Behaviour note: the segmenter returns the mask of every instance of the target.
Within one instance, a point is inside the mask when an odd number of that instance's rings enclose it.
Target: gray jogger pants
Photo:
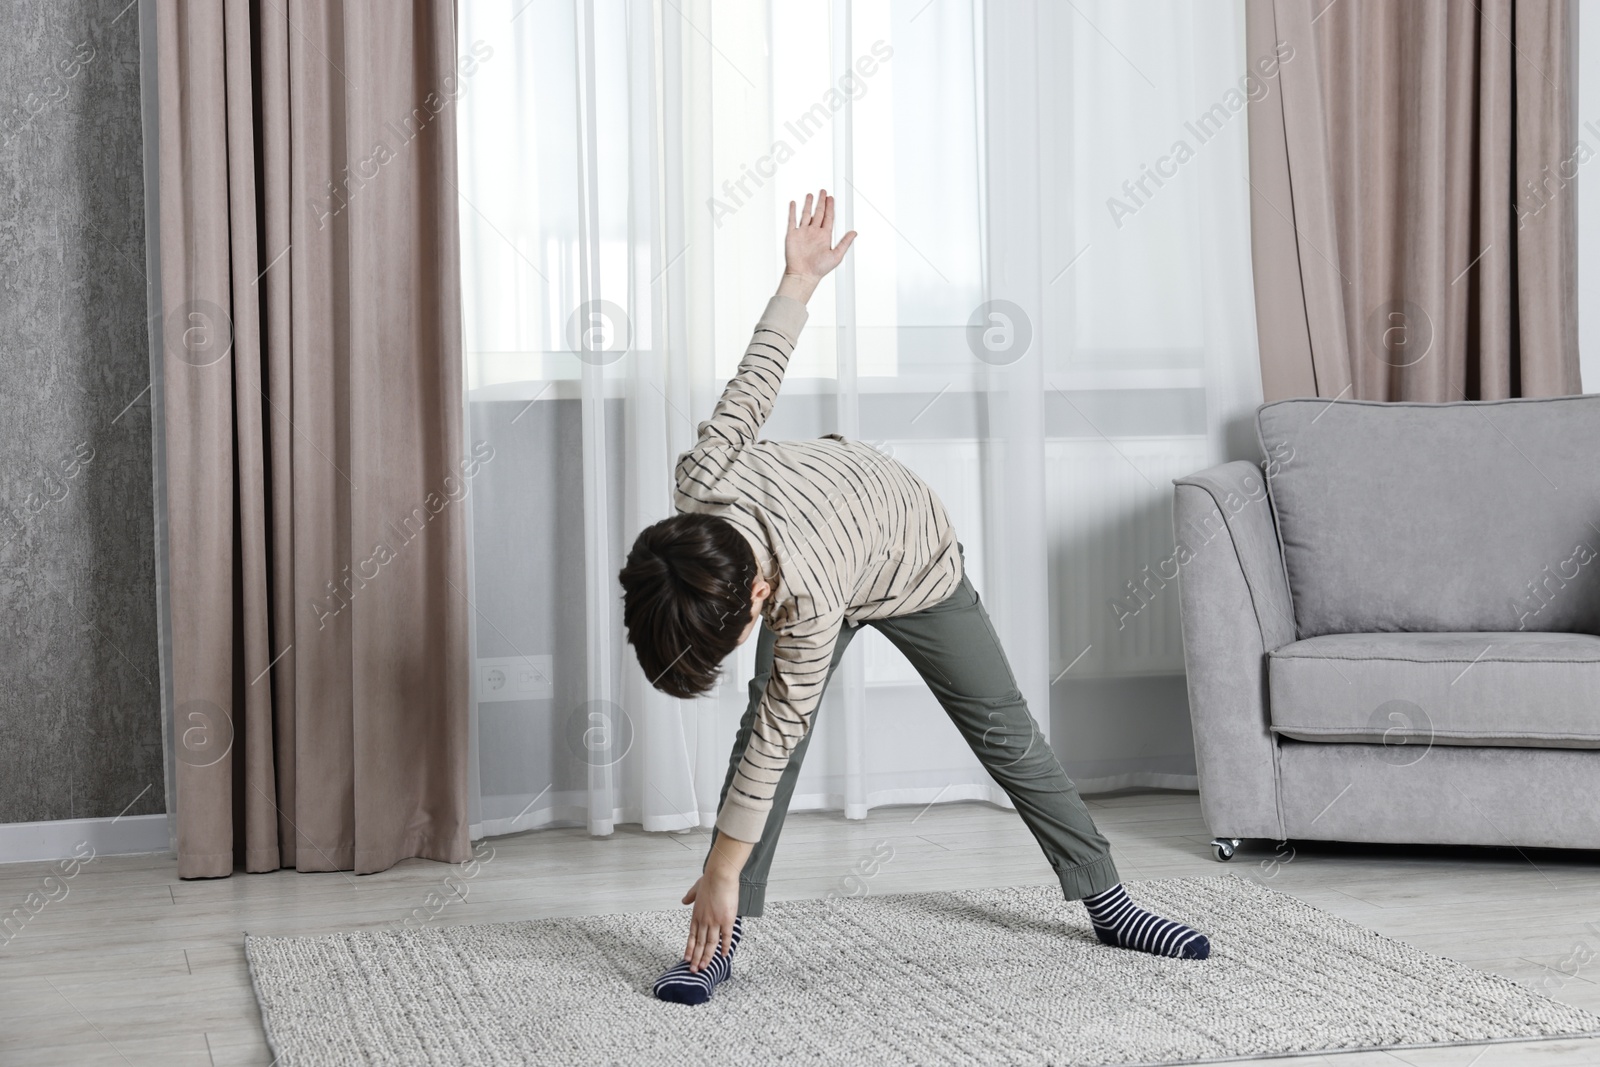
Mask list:
[[[1039,731],[1020,692],[989,617],[966,574],[952,596],[935,605],[907,615],[866,622],[884,634],[913,664],[994,780],[1003,787],[1059,877],[1066,899],[1080,899],[1116,885],[1119,881],[1106,839],[1098,832],[1075,787]],[[781,776],[762,835],[740,874],[739,915],[761,916],[768,874],[790,800],[815,726],[815,720]],[[763,623],[759,633],[755,673],[749,685],[749,703],[734,744],[719,804],[724,800],[747,743],[772,668],[775,634]],[[841,630],[830,666],[830,679],[856,630],[848,625]]]

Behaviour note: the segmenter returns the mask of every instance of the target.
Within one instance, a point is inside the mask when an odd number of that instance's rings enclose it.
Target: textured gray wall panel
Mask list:
[[[126,0],[9,0],[0,6],[0,289],[0,710],[0,822],[145,814],[164,810],[156,626],[139,64],[138,10]]]

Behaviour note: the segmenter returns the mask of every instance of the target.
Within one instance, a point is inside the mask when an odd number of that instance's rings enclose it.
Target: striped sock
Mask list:
[[[1135,906],[1120,883],[1102,892],[1082,899],[1099,939],[1106,944],[1175,958],[1192,959],[1207,959],[1210,947],[1208,939],[1197,931],[1183,924],[1163,919]]]
[[[737,916],[733,925],[730,950],[725,956],[718,947],[709,964],[698,972],[691,972],[687,961],[680,961],[656,980],[653,990],[658,998],[666,1001],[693,1005],[708,1002],[716,986],[731,976],[732,955],[742,937],[742,916]]]

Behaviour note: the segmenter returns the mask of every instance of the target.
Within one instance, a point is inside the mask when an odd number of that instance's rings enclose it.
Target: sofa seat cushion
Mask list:
[[[1580,633],[1516,632],[1401,632],[1330,634],[1296,641],[1270,652],[1268,666],[1271,730],[1281,735],[1308,741],[1600,749],[1600,637]]]

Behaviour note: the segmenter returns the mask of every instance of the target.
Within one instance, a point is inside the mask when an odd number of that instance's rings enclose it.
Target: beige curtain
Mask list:
[[[1249,113],[1254,271],[1265,399],[1309,395],[1380,400],[1440,401],[1566,394],[1580,391],[1576,326],[1576,173],[1582,158],[1573,120],[1574,14],[1564,0],[1247,0],[1247,50],[1250,57],[1280,57]]]
[[[455,861],[467,858],[467,650],[460,328],[453,108],[456,54],[452,0],[161,0],[158,10],[160,234],[179,876],[188,878],[277,869],[380,871],[409,856]]]

